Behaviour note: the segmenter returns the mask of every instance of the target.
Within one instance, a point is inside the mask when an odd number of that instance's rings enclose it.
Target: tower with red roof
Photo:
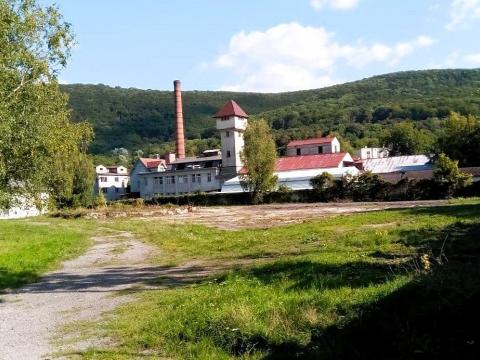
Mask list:
[[[216,129],[220,132],[222,157],[222,176],[225,178],[235,177],[243,167],[243,163],[241,157],[244,145],[244,139],[243,134],[246,128],[248,116],[245,112],[234,100],[230,100],[215,114],[214,118],[216,118]]]

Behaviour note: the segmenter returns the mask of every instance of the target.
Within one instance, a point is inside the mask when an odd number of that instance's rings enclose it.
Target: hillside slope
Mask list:
[[[386,125],[399,121],[409,120],[418,121],[417,126],[432,130],[440,126],[437,119],[442,119],[451,111],[480,115],[480,69],[468,70],[431,70],[394,73],[320,89],[274,94],[218,92],[210,91],[185,91],[183,95],[187,138],[208,138],[215,136],[213,115],[221,105],[231,98],[236,100],[249,114],[262,116],[269,120],[275,132],[279,145],[291,138],[335,131],[346,137],[356,146],[377,142],[379,124]],[[106,153],[116,147],[124,147],[133,150],[172,140],[174,107],[172,91],[162,91],[114,88],[103,85],[63,85],[62,89],[70,95],[70,101],[74,121],[88,119],[96,131],[96,139],[91,149],[92,153]]]

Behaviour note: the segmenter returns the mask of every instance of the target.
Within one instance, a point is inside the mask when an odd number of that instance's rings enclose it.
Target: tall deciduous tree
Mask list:
[[[404,155],[409,155],[418,154],[429,150],[433,142],[427,135],[418,130],[416,130],[410,122],[403,122],[401,123],[395,124],[384,138],[384,146],[389,148],[391,156]]]
[[[46,192],[56,199],[72,196],[75,168],[93,136],[92,128],[86,123],[74,124],[69,120],[70,113],[67,107],[67,96],[60,92],[57,77],[59,72],[66,64],[73,41],[70,25],[64,21],[55,7],[43,7],[35,0],[0,0],[0,200],[3,206],[8,205],[19,193],[33,196],[39,192]]]
[[[246,172],[245,174],[241,175],[241,183],[244,190],[251,192],[255,203],[261,202],[265,193],[272,190],[276,187],[277,177],[273,175],[276,161],[276,149],[274,140],[269,127],[265,120],[260,119],[256,120],[250,120],[246,129],[244,136],[245,144],[242,156]]]
[[[438,152],[444,153],[453,159],[458,160],[461,166],[480,166],[480,119],[472,115],[463,116],[455,112],[451,112],[447,120],[444,129],[438,140]]]

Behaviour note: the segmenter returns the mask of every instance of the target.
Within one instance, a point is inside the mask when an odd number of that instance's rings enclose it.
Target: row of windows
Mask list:
[[[323,154],[324,150],[323,152],[323,147],[321,146],[319,146],[317,152],[318,150],[318,154]],[[297,155],[302,155],[302,151],[301,151],[302,149],[301,148],[297,148],[296,151]],[[337,146],[334,146],[333,151],[334,153],[338,152],[338,150]]]
[[[99,176],[100,182],[107,182],[108,180],[108,178],[104,176],[101,176],[100,178]],[[118,182],[120,181],[119,178],[120,177],[115,177],[114,180],[114,182]]]
[[[177,182],[180,184],[186,184],[189,182],[189,178],[191,183],[195,183],[202,184],[202,174],[192,174],[189,176],[188,175],[170,176],[154,177],[153,180],[154,185],[173,184]],[[212,174],[207,172],[206,179],[207,183],[212,181]],[[144,183],[146,187],[148,184],[148,178],[144,178]]]

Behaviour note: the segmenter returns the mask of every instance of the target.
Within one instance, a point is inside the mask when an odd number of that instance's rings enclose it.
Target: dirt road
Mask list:
[[[122,290],[134,288],[138,292],[154,288],[191,283],[206,275],[210,271],[191,264],[179,267],[168,268],[152,266],[149,261],[156,249],[134,239],[129,233],[120,233],[110,236],[96,237],[92,248],[82,256],[64,263],[62,269],[46,274],[39,282],[29,285],[7,295],[2,295],[0,305],[0,360],[50,359],[53,353],[69,353],[84,349],[97,344],[91,339],[62,339],[62,328],[69,324],[78,324],[78,322],[98,320],[102,314],[131,299],[131,295]],[[159,276],[163,277],[161,286],[152,282]]]

